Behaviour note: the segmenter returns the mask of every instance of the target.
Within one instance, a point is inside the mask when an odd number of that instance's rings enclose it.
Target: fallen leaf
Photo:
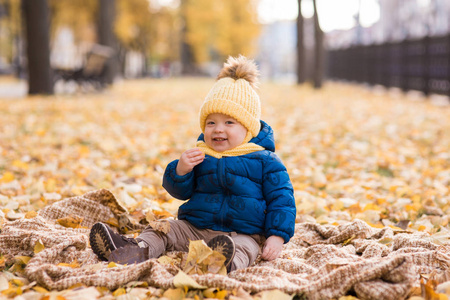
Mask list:
[[[7,277],[4,274],[0,273],[0,292],[4,291],[5,290],[9,289],[9,285]]]
[[[221,300],[225,299],[228,295],[228,292],[225,290],[214,288],[209,288],[204,291],[203,292],[204,297],[209,298],[219,299]]]
[[[206,289],[207,287],[199,284],[187,274],[180,270],[174,278],[173,281],[174,286],[178,288],[183,288],[188,287],[186,288],[202,289]]]
[[[45,294],[49,292],[48,290],[40,286],[34,286],[36,287],[31,288],[37,292],[42,293],[40,294]]]
[[[119,288],[115,290],[112,294],[114,297],[118,297],[118,296],[126,294],[126,290],[123,288]]]
[[[186,293],[184,289],[185,288],[178,288],[174,289],[170,289],[166,290],[163,294],[163,298],[164,297],[170,300],[183,300],[185,297]]]
[[[261,300],[270,300],[274,299],[281,300],[292,300],[293,298],[293,296],[287,294],[277,289],[276,290],[264,291],[257,294],[259,295]]]
[[[71,264],[65,263],[59,263],[57,266],[69,267],[74,268],[79,268],[80,266],[79,262],[77,261],[79,260],[75,260],[70,263]]]
[[[62,226],[70,228],[80,228],[81,226],[81,224],[84,218],[74,215],[69,215],[69,216],[62,218],[56,220],[56,222]]]
[[[34,254],[36,254],[40,252],[45,249],[45,247],[41,240],[40,239],[35,243],[34,250]]]
[[[25,215],[24,217],[27,219],[31,219],[37,216],[37,212],[35,211],[28,211]]]
[[[170,224],[168,220],[155,220],[157,221],[153,221],[149,222],[149,226],[153,228],[155,230],[163,233],[166,234],[170,231]]]
[[[186,264],[182,270],[188,274],[199,273],[203,273],[201,269],[201,264],[206,258],[212,254],[213,250],[209,248],[203,240],[199,240],[197,241],[190,241],[189,246],[189,250],[187,259]]]

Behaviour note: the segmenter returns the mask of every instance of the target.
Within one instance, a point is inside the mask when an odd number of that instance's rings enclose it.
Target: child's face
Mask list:
[[[209,114],[206,120],[204,136],[205,142],[209,147],[218,152],[221,152],[232,149],[242,144],[247,134],[247,129],[243,125],[233,118],[229,116],[219,113]]]

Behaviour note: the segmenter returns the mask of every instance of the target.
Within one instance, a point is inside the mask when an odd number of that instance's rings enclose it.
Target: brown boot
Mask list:
[[[122,264],[131,264],[140,263],[145,261],[149,259],[149,253],[148,255],[149,247],[142,248],[136,245],[129,244],[112,251],[109,257],[108,261],[117,263]]]
[[[126,245],[137,245],[137,241],[132,238],[128,238],[122,235],[116,233],[107,225],[103,223],[97,223],[91,228],[90,235],[90,244],[93,251],[100,259],[105,261],[109,259],[110,253],[115,250]]]

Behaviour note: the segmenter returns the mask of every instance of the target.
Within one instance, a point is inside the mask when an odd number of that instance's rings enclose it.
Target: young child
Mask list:
[[[282,249],[283,244],[288,242],[294,233],[296,211],[292,185],[285,167],[276,155],[273,132],[270,126],[260,119],[261,109],[260,100],[254,88],[257,84],[258,71],[254,62],[243,57],[234,58],[230,57],[219,74],[217,81],[207,96],[200,110],[200,126],[203,132],[198,139],[196,148],[185,151],[178,160],[171,162],[166,168],[163,180],[163,187],[175,198],[188,201],[179,207],[178,220],[170,220],[170,231],[166,234],[154,230],[149,226],[135,239],[129,239],[115,233],[104,223],[96,223],[91,230],[90,241],[93,250],[101,259],[125,263],[140,262],[149,258],[157,258],[166,251],[188,251],[189,241],[203,239],[212,249],[220,249],[225,256],[228,271],[245,268],[251,265],[260,253],[263,259],[272,260],[278,257]]]

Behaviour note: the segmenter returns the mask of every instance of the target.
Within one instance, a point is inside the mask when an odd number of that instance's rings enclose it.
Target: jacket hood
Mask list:
[[[259,134],[255,137],[250,140],[249,143],[254,143],[265,148],[267,150],[273,152],[275,152],[275,144],[273,131],[271,127],[265,122],[261,120],[260,119],[261,127]],[[198,138],[198,141],[204,141],[204,135],[202,132]]]

